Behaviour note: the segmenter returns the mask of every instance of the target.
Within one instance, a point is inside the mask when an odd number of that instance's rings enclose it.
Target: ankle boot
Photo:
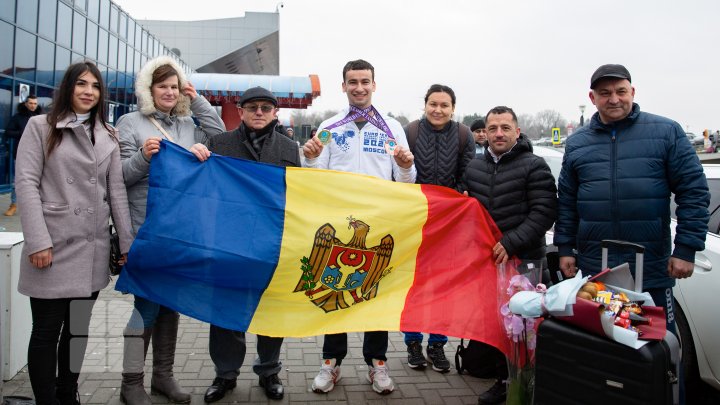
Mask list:
[[[121,401],[130,405],[151,405],[151,400],[144,388],[144,366],[146,356],[153,330],[153,328],[135,329],[127,327],[124,332],[124,344],[122,380],[120,397]]]
[[[16,203],[11,203],[9,207],[5,212],[4,215],[7,216],[14,216],[17,210],[17,206]]]
[[[154,327],[152,339],[153,351],[153,373],[151,381],[151,393],[164,395],[171,401],[177,403],[188,403],[192,400],[190,394],[183,390],[176,381],[173,376],[173,369],[177,336],[179,315],[176,311],[159,315],[157,319]]]
[[[56,392],[55,396],[58,404],[61,405],[80,405],[80,401],[78,389],[77,385],[67,387],[56,387]]]

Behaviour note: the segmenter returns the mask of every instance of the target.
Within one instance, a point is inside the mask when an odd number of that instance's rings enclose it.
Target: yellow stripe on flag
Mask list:
[[[287,189],[286,212],[282,245],[278,267],[260,302],[249,328],[249,332],[271,336],[306,336],[347,331],[378,330],[398,330],[406,296],[413,282],[416,258],[422,239],[422,228],[428,213],[427,200],[419,185],[396,183],[367,176],[325,170],[288,168],[286,176]],[[343,285],[351,274],[360,275],[357,270],[370,262],[357,259],[359,248],[347,248],[356,230],[348,225],[351,220],[361,221],[369,226],[365,241],[365,253],[360,254],[361,258],[374,254],[373,262],[381,263],[383,255],[371,249],[381,244],[381,240],[388,234],[392,237],[393,245],[389,263],[384,270],[379,266],[369,266],[374,272],[366,272],[365,281],[380,274],[375,295],[356,303],[349,291],[339,293],[330,288],[316,293],[311,298],[342,296],[348,308],[333,309],[333,299],[329,300],[325,310],[316,305],[304,291],[294,292],[303,274],[303,258],[312,258],[316,234],[323,225],[330,224],[335,230],[335,236],[339,241],[335,246],[339,252],[347,252],[339,268],[342,276],[338,285]],[[326,260],[314,269],[321,274],[325,269]],[[355,288],[355,293],[360,298],[364,288]],[[323,286],[321,280],[314,287],[315,291]],[[356,263],[353,259],[363,262],[356,266],[346,264]]]

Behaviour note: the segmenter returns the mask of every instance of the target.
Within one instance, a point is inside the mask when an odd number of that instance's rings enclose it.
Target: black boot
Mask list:
[[[284,389],[281,381],[279,378],[278,374],[273,374],[269,376],[259,376],[259,385],[264,388],[265,393],[268,398],[273,399],[282,399],[284,395]]]
[[[56,398],[59,404],[60,405],[80,405],[80,399],[78,390],[76,386],[72,387],[56,387]]]
[[[153,373],[151,381],[151,392],[164,395],[171,401],[177,403],[189,403],[191,400],[191,395],[180,387],[178,383],[173,376],[173,369],[177,337],[179,314],[176,312],[161,314],[157,319],[153,331],[152,339],[153,351]]]
[[[499,404],[505,402],[507,394],[507,388],[506,383],[502,380],[496,380],[495,384],[489,389],[485,392],[480,395],[478,399],[478,405],[492,405]]]

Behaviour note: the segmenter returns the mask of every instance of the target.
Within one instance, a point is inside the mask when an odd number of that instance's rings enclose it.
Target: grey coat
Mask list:
[[[123,171],[129,202],[133,228],[135,235],[145,220],[150,161],[146,159],[142,151],[143,143],[150,137],[164,137],[154,124],[149,120],[147,116],[138,111],[121,116],[117,123],[117,129],[120,135],[120,146]],[[206,143],[209,137],[225,131],[224,124],[214,109],[206,99],[199,95],[191,102],[190,109],[201,124],[197,127],[190,116],[170,116],[157,110],[151,114],[170,135],[177,144],[187,149],[196,143]]]
[[[126,193],[123,181],[118,143],[100,123],[95,124],[95,144],[93,145],[83,125],[70,124],[70,119],[61,120],[56,126],[63,129],[63,140],[47,157],[47,139],[51,130],[45,114],[30,119],[19,144],[15,179],[21,222],[25,240],[20,268],[18,291],[25,295],[43,299],[86,297],[106,286],[109,281],[108,261],[110,248],[108,231],[110,214],[107,199],[107,176],[109,172],[111,202],[122,253],[128,253],[132,241],[132,235]],[[53,262],[50,267],[42,269],[34,268],[27,256],[52,247]]]

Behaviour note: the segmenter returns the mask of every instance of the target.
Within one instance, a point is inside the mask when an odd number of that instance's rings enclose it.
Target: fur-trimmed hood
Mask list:
[[[154,105],[151,92],[152,78],[153,72],[158,68],[165,65],[171,65],[178,73],[180,93],[178,103],[172,112],[172,115],[181,116],[190,116],[191,112],[190,108],[191,100],[181,92],[187,82],[187,78],[184,72],[178,63],[171,56],[160,56],[147,62],[138,73],[135,84],[136,96],[138,101],[139,111],[144,115],[151,115],[157,111]]]

